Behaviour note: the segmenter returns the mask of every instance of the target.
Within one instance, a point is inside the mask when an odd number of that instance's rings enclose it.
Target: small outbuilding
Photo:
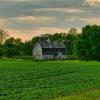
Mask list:
[[[39,41],[36,43],[33,49],[33,58],[36,59],[46,60],[49,59],[66,59],[67,57],[67,50],[65,44],[62,42],[51,42],[48,38],[47,36],[42,36],[44,37],[40,37]]]

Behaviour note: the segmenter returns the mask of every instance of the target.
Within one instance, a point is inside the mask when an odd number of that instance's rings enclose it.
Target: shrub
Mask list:
[[[78,57],[73,55],[68,55],[67,58],[67,60],[78,60]]]
[[[16,56],[12,58],[19,59],[23,59],[30,60],[34,58],[31,56]]]
[[[0,47],[0,58],[2,58],[3,54],[3,49],[4,48]]]

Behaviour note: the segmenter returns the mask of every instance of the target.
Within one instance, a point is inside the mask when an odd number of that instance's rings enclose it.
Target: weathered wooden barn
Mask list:
[[[40,39],[35,45],[33,49],[33,55],[34,59],[42,59],[46,60],[47,59],[66,59],[67,57],[67,51],[66,47],[63,42],[49,42],[51,41],[47,38],[49,37],[41,37]]]

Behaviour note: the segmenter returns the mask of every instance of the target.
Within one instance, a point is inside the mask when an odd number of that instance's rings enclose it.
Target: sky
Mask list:
[[[78,31],[81,31],[81,28],[88,24],[95,24],[99,25],[100,23],[100,0],[0,0],[0,28],[2,28],[8,31],[8,32],[11,37],[20,38],[24,41],[26,40],[30,40],[32,37],[40,35],[46,33],[50,33],[52,34],[58,32],[63,32],[67,33],[69,29],[74,27],[78,29]]]

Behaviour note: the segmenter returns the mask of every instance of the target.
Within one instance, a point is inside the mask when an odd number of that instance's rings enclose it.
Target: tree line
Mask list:
[[[87,61],[91,60],[95,60],[100,61],[100,40],[99,42],[100,38],[100,26],[96,25],[86,25],[86,26],[82,28],[82,32],[80,33],[77,32],[77,29],[74,28],[70,29],[68,33],[67,34],[65,33],[56,33],[52,35],[49,34],[49,38],[52,42],[56,41],[60,42],[58,41],[63,41],[65,44],[66,45],[68,58],[73,59],[87,60]],[[7,33],[7,31],[0,29],[0,58],[5,57],[10,57],[8,58],[16,57],[20,57],[18,58],[25,57],[32,57],[32,51],[34,46],[37,41],[38,43],[39,37],[37,36],[38,37],[34,37],[29,41],[21,42],[23,41],[19,38],[15,39],[14,37],[9,37]]]

